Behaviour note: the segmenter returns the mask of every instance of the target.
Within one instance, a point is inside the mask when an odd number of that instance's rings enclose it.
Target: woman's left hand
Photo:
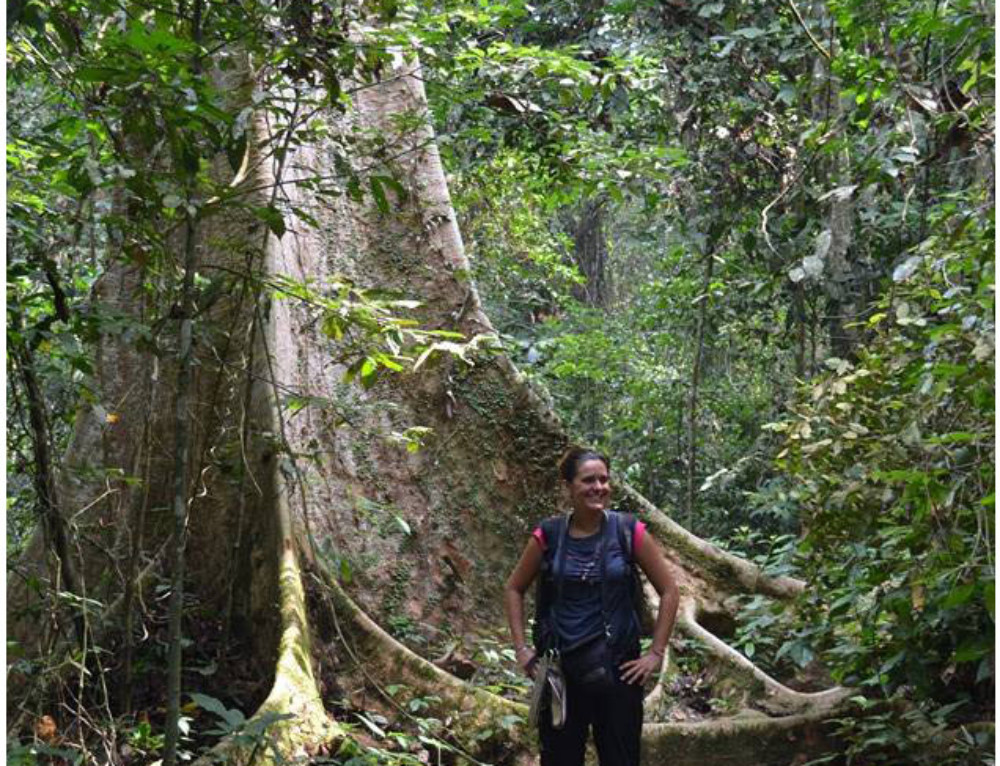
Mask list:
[[[653,652],[649,652],[636,659],[625,662],[619,667],[623,672],[621,677],[624,682],[630,684],[634,683],[643,684],[654,673],[658,671],[663,661],[663,657]]]

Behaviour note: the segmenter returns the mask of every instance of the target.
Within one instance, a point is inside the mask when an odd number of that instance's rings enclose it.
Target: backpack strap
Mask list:
[[[553,553],[552,562],[554,579],[555,599],[550,609],[554,619],[556,607],[562,602],[563,587],[565,579],[565,565],[567,545],[566,540],[568,536],[569,520],[565,515],[559,518],[558,533],[558,543]],[[556,629],[555,634],[558,642],[559,637]]]
[[[562,515],[557,515],[543,520],[540,524],[545,540],[547,557],[550,551],[554,554],[558,548],[561,525],[565,522],[566,517]]]
[[[540,524],[546,547],[543,555],[542,570],[537,578],[535,602],[535,621],[536,629],[545,621],[549,621],[553,628],[552,634],[557,645],[559,643],[554,626],[552,611],[554,603],[558,598],[556,591],[561,584],[554,581],[552,576],[557,568],[557,559],[561,549],[565,549],[564,541],[568,526],[568,518],[563,515],[557,515],[543,520]]]
[[[617,525],[618,535],[618,539],[621,549],[626,560],[630,565],[634,565],[634,553],[633,549],[635,529],[636,529],[637,519],[634,514],[621,512],[613,512],[618,518],[619,523]]]
[[[643,593],[641,576],[639,566],[635,558],[634,551],[635,532],[638,519],[633,513],[615,512],[618,520],[617,526],[618,540],[626,562],[631,582],[630,589],[634,613],[637,621],[637,628],[640,634],[652,634],[652,619]]]

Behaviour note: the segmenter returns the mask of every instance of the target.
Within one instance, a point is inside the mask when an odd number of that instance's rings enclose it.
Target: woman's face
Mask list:
[[[609,472],[604,462],[598,459],[588,459],[579,465],[574,479],[568,483],[571,500],[574,510],[585,511],[602,511],[607,506],[611,493]]]

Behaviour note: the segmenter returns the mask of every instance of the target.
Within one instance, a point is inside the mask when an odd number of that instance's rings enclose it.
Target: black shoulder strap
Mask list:
[[[613,512],[618,518],[618,540],[624,556],[628,563],[634,563],[634,553],[633,549],[634,535],[637,519],[632,513]]]
[[[553,619],[552,631],[555,643],[555,650],[561,651],[563,643],[559,632],[555,613],[562,601],[562,594],[565,575],[565,563],[567,546],[566,541],[568,534],[569,525],[567,516],[561,516],[556,520],[555,531],[553,538],[556,542],[556,547],[553,552],[552,563],[554,582],[554,599],[549,608]]]
[[[556,546],[553,552],[552,562],[555,590],[555,603],[560,604],[565,573],[566,541],[569,526],[567,516],[561,516],[556,519],[556,525],[555,534],[553,538],[556,542]]]
[[[559,548],[559,526],[565,518],[564,516],[552,516],[543,520],[540,525],[542,529],[542,534],[545,535],[545,540],[546,554],[550,551],[554,554]]]
[[[536,582],[535,609],[535,630],[551,617],[551,609],[555,598],[553,577],[556,560],[560,547],[563,547],[562,531],[565,520],[565,516],[553,516],[543,520],[539,526],[543,533],[545,547],[542,564],[542,570]]]

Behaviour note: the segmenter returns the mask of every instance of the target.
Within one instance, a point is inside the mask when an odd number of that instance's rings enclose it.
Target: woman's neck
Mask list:
[[[587,536],[596,533],[600,528],[603,517],[603,510],[597,511],[590,509],[574,509],[571,521],[571,529],[579,534],[579,536]]]

